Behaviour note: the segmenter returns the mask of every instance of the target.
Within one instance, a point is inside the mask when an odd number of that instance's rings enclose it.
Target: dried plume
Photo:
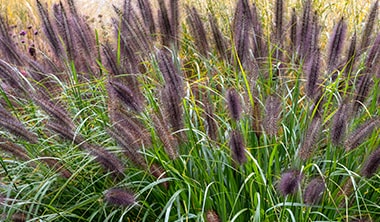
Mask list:
[[[380,166],[380,147],[377,148],[377,149],[370,154],[364,163],[364,164],[361,170],[361,175],[368,178],[372,177],[378,170]]]
[[[157,51],[157,58],[159,69],[162,74],[165,81],[166,85],[169,85],[175,92],[178,96],[182,96],[184,92],[183,91],[183,81],[178,69],[176,68],[174,63],[170,55],[171,55],[169,51],[164,49]]]
[[[303,141],[300,148],[299,155],[302,160],[306,160],[310,158],[316,147],[317,142],[319,138],[322,126],[322,118],[318,115],[316,115],[311,122],[304,136]]]
[[[336,67],[336,64],[340,61],[338,60],[343,47],[346,33],[347,29],[347,25],[342,17],[341,20],[335,25],[334,30],[332,34],[329,44],[328,52],[327,69],[330,74]]]
[[[380,62],[379,60],[380,56],[379,57],[380,51],[380,33],[379,33],[376,38],[369,51],[366,61],[366,68],[368,72],[375,72],[376,65]]]
[[[346,102],[342,102],[339,107],[333,118],[333,120],[331,128],[331,140],[333,145],[337,146],[341,145],[342,142],[345,136],[346,131],[348,123],[350,116],[349,110],[349,106]]]
[[[290,170],[283,173],[282,173],[280,181],[278,183],[278,189],[283,196],[285,196],[291,194],[295,194],[297,191],[299,187],[303,176],[301,172],[298,170]]]
[[[362,32],[361,44],[359,48],[359,49],[361,52],[367,50],[367,48],[369,45],[371,41],[370,40],[373,29],[378,16],[378,3],[379,1],[377,0],[371,8],[370,11],[369,15],[365,24],[365,27],[363,33]]]
[[[308,46],[310,45],[310,38],[309,40],[310,35],[309,34],[311,29],[312,23],[312,2],[311,0],[307,0],[304,4],[303,10],[303,14],[302,18],[301,25],[299,32],[299,40],[298,42],[299,46],[297,47],[300,51],[299,52],[300,56],[303,57],[305,56],[308,50]]]
[[[165,3],[165,0],[160,0],[158,1],[159,5],[158,19],[161,37],[162,45],[170,47],[172,43],[173,44],[176,45],[176,41],[174,35],[174,28],[171,23],[168,10]]]
[[[74,51],[73,53],[74,46],[72,37],[73,35],[71,28],[71,26],[69,23],[67,14],[62,2],[53,5],[53,9],[55,20],[55,24],[57,28],[57,31],[60,35],[65,45],[65,47],[69,61],[74,59]]]
[[[271,95],[266,99],[265,106],[265,115],[263,120],[264,124],[264,129],[267,134],[272,136],[277,135],[278,130],[279,126],[278,125],[280,120],[281,110],[281,100],[277,96]]]
[[[1,81],[5,83],[10,86],[13,90],[16,90],[17,89],[18,91],[25,92],[24,86],[23,82],[24,83],[23,79],[21,77],[22,74],[21,73],[18,69],[9,63],[4,60],[0,59],[0,77]]]
[[[198,50],[202,55],[206,57],[208,56],[209,48],[206,32],[203,23],[199,14],[197,10],[193,5],[193,7],[187,6],[186,8],[188,16],[187,18],[194,40]]]
[[[236,130],[233,130],[230,135],[230,141],[229,143],[233,159],[239,164],[241,165],[245,163],[247,160],[245,152],[245,147],[244,143],[243,138],[240,132]]]
[[[170,8],[170,20],[172,33],[176,47],[177,46],[178,48],[179,44],[179,34],[180,20],[179,15],[180,17],[179,11],[180,13],[179,6],[179,0],[169,0]]]
[[[175,87],[174,89],[171,85],[167,85],[162,89],[161,94],[161,101],[165,115],[165,118],[168,118],[168,122],[171,127],[171,130],[175,132],[180,130],[183,129],[184,120],[183,119],[183,115],[182,98],[176,92]]]
[[[236,121],[238,121],[240,119],[242,111],[240,96],[234,88],[229,88],[226,93],[226,100],[228,105],[229,113],[230,111],[230,116]]]
[[[320,177],[316,177],[310,181],[305,190],[303,195],[303,199],[305,203],[310,205],[314,205],[319,203],[325,190],[326,189],[324,180]]]
[[[105,202],[111,205],[117,206],[120,207],[126,207],[134,205],[136,203],[136,199],[134,194],[130,191],[125,189],[119,188],[111,188],[105,192],[104,198]]]
[[[379,128],[380,124],[380,118],[378,117],[374,117],[361,125],[353,132],[348,136],[344,143],[344,144],[346,151],[349,151],[354,149],[360,145],[368,136],[370,136],[372,132],[378,128]]]
[[[310,98],[314,98],[316,90],[319,77],[320,67],[320,51],[319,49],[314,53],[313,53],[312,57],[309,62],[306,68],[306,74],[307,78],[306,87],[306,96],[307,94]]]

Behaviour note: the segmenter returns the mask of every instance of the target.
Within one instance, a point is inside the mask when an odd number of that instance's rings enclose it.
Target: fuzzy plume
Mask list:
[[[302,178],[303,177],[301,172],[298,170],[290,170],[283,173],[282,172],[281,178],[278,184],[278,189],[283,196],[296,193],[300,185]]]
[[[313,119],[307,130],[300,148],[299,155],[302,160],[306,160],[310,158],[315,149],[317,142],[318,141],[322,126],[322,121],[321,117],[318,115],[313,118]]]
[[[265,42],[265,38],[266,38],[263,32],[263,29],[261,21],[261,17],[258,13],[257,8],[255,4],[253,4],[251,8],[251,15],[253,30],[252,40],[254,47],[253,53],[254,57],[258,60],[264,59],[267,55],[268,54],[267,50],[268,48]]]
[[[361,170],[361,175],[368,178],[372,177],[378,170],[380,166],[380,148],[379,146],[376,150],[371,153],[364,163],[364,164]]]
[[[297,41],[298,43],[297,29],[298,21],[295,8],[294,9],[293,7],[291,16],[290,31],[290,45],[291,53],[295,53],[297,50]]]
[[[214,141],[216,141],[218,136],[218,128],[216,118],[214,114],[214,108],[211,103],[207,102],[205,104],[205,111],[204,109],[205,114],[205,118],[207,126],[207,133],[210,139]]]
[[[3,107],[0,104],[0,126],[3,127],[16,136],[19,136],[28,141],[31,143],[36,143],[39,141],[38,140],[37,136],[24,127],[21,121],[20,121],[16,118]]]
[[[321,177],[317,177],[313,179],[312,179],[307,186],[304,192],[303,199],[306,204],[312,205],[316,204],[321,200],[323,193],[325,190],[326,189],[324,181]]]
[[[20,71],[12,65],[4,60],[0,59],[0,77],[1,81],[10,86],[13,90],[17,90],[23,92],[25,91],[24,86],[24,81],[22,80]]]
[[[371,88],[372,81],[371,74],[369,73],[365,73],[357,79],[358,83],[356,87],[354,101],[353,107],[353,111],[354,113],[358,113],[358,112],[363,105],[368,96],[369,92]]]
[[[136,203],[136,199],[134,194],[131,191],[120,188],[112,188],[108,190],[107,190],[104,196],[104,200],[109,204],[120,207],[127,207],[132,205]]]
[[[228,51],[227,52],[228,45],[225,38],[220,30],[220,29],[217,23],[215,16],[210,13],[208,16],[208,19],[211,27],[213,39],[215,40],[215,45],[220,58],[222,58],[227,61],[228,61],[230,57]]]
[[[22,65],[23,63],[22,54],[15,45],[8,33],[9,31],[9,27],[8,22],[4,19],[2,15],[0,15],[0,48],[1,56],[6,58],[6,61],[16,65]]]
[[[49,42],[50,46],[51,46],[56,57],[60,58],[62,54],[62,48],[61,44],[55,29],[50,20],[48,12],[44,7],[40,1],[41,0],[36,0],[37,4],[37,6],[43,25],[43,29]]]
[[[133,90],[129,87],[121,83],[115,79],[110,79],[109,84],[108,90],[109,94],[115,94],[119,101],[126,105],[127,107],[133,111],[138,113],[142,111],[143,107],[142,103],[143,103]]]
[[[334,30],[332,34],[331,39],[329,43],[328,53],[327,68],[328,72],[330,73],[335,69],[341,52],[343,48],[343,45],[347,29],[347,25],[344,20],[343,17],[334,28]]]
[[[51,168],[52,168],[58,171],[63,177],[68,179],[69,178],[72,176],[71,172],[64,167],[57,159],[50,157],[44,157],[40,158],[42,162],[43,162]]]
[[[300,56],[303,57],[306,55],[308,48],[310,39],[307,37],[311,36],[309,34],[311,29],[312,13],[311,15],[312,9],[312,2],[311,0],[307,0],[304,5],[303,8],[303,13],[300,30],[299,31],[299,36],[298,47]]]
[[[368,136],[370,136],[373,131],[377,129],[380,125],[380,118],[378,117],[374,117],[361,125],[353,132],[348,136],[344,143],[344,144],[346,151],[349,151],[354,149],[360,145]]]
[[[306,68],[307,83],[306,84],[306,96],[307,94],[310,98],[314,98],[316,90],[319,77],[320,67],[320,51],[319,49],[314,53],[313,53],[312,57],[309,62],[309,63]]]
[[[2,150],[12,154],[13,155],[23,160],[30,160],[30,158],[24,148],[2,137],[0,137],[0,149],[2,149]]]
[[[173,89],[178,96],[182,96],[183,94],[183,81],[178,69],[176,68],[174,63],[170,55],[171,55],[169,51],[162,49],[164,50],[159,50],[157,54],[157,58],[158,64],[160,71],[162,74],[166,84],[167,85]]]
[[[331,130],[331,140],[333,145],[337,146],[341,144],[344,138],[349,118],[349,109],[348,104],[345,103],[347,102],[342,102],[339,107],[338,111],[334,114]]]
[[[245,148],[243,138],[240,132],[236,130],[233,130],[230,135],[230,140],[229,144],[231,149],[232,156],[234,160],[235,161],[241,165],[245,163],[247,160],[245,152]]]
[[[161,40],[163,45],[166,46],[170,47],[171,45],[176,43],[176,41],[174,37],[174,31],[170,19],[167,7],[164,0],[160,0],[158,1],[159,5],[158,19],[161,35]]]
[[[170,159],[175,160],[178,156],[178,150],[177,152],[178,143],[175,137],[172,136],[167,125],[163,123],[162,119],[154,115],[153,118],[154,127],[157,134],[164,146],[165,152],[169,155]]]
[[[143,20],[146,27],[149,31],[152,36],[156,34],[156,30],[155,23],[153,15],[152,8],[150,1],[142,0],[138,0],[138,4],[140,12],[142,18],[144,18]]]
[[[74,50],[72,35],[73,37],[72,29],[71,31],[71,27],[69,24],[68,17],[65,9],[61,1],[60,3],[56,4],[53,5],[53,9],[55,20],[55,24],[57,28],[57,31],[60,35],[65,45],[66,51],[68,55],[68,60],[72,60],[74,59],[74,55],[73,48]]]
[[[194,39],[196,45],[198,50],[203,56],[208,57],[207,53],[209,52],[209,47],[206,32],[202,21],[198,12],[196,8],[194,7],[187,6],[186,9],[187,9],[188,17],[188,23]]]
[[[250,7],[247,0],[239,0],[236,7],[235,12],[233,24],[233,37],[237,55],[239,60],[240,60],[241,64],[243,64],[248,60],[250,44],[249,38],[249,33],[252,27],[251,26],[252,15],[251,14]]]
[[[281,45],[282,43],[282,37],[284,33],[283,28],[284,7],[284,1],[282,0],[276,0],[275,9],[275,36],[277,43],[277,44]]]
[[[375,23],[376,20],[377,22],[378,12],[378,3],[379,1],[377,0],[371,8],[367,19],[363,33],[362,32],[361,44],[359,48],[360,51],[365,51],[369,45],[371,41],[370,40],[371,36]]]
[[[226,97],[227,102],[230,114],[232,118],[236,121],[237,121],[240,119],[242,111],[241,103],[239,95],[235,89],[233,88],[231,88],[227,90]]]
[[[93,144],[84,143],[82,146],[92,155],[96,158],[94,159],[103,166],[103,168],[110,172],[111,172],[116,176],[120,176],[123,174],[124,170],[124,166],[120,159],[115,155],[107,150],[97,145]]]
[[[356,46],[357,42],[357,36],[355,32],[354,34],[351,38],[350,44],[349,48],[347,52],[346,65],[346,69],[345,67],[344,73],[346,78],[350,76],[351,72],[353,71],[353,67],[355,63],[357,50]]]
[[[279,124],[281,112],[281,100],[277,97],[273,95],[267,98],[265,104],[265,116],[263,120],[264,124],[264,129],[267,134],[272,136],[277,135]]]

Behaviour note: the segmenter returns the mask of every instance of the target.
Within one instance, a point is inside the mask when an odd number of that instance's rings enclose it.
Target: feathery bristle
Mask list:
[[[72,141],[78,144],[80,144],[85,140],[81,136],[76,134],[73,130],[65,125],[62,125],[61,122],[53,121],[55,120],[51,120],[46,123],[45,127],[57,133],[62,137],[70,141]]]
[[[209,52],[209,47],[206,32],[202,21],[198,12],[196,8],[194,7],[187,6],[188,19],[188,23],[191,29],[192,34],[196,45],[198,50],[203,56],[207,57],[207,53]]]
[[[264,125],[264,129],[267,134],[272,136],[277,135],[279,124],[281,112],[281,99],[273,95],[271,95],[266,99],[265,106],[265,116],[263,122],[265,123]]]
[[[299,32],[299,39],[298,43],[299,45],[297,48],[300,50],[299,53],[301,57],[305,57],[305,56],[307,53],[308,46],[310,45],[309,41],[310,41],[308,37],[311,36],[307,33],[310,33],[312,20],[312,14],[311,16],[312,6],[312,2],[311,0],[307,0],[304,4],[303,9],[303,13],[301,25],[301,28]]]
[[[303,177],[301,172],[298,170],[290,170],[283,173],[282,172],[281,178],[278,184],[278,189],[283,196],[296,193],[300,185],[302,178]]]
[[[344,143],[346,151],[349,151],[356,148],[357,147],[369,136],[370,136],[373,131],[377,129],[380,125],[380,118],[378,117],[374,117],[361,125],[353,132],[348,136]]]
[[[321,200],[323,193],[325,190],[326,189],[325,184],[323,179],[319,177],[315,177],[317,178],[312,179],[307,186],[304,192],[303,199],[306,204],[312,205],[316,204]]]
[[[32,143],[37,143],[38,141],[38,140],[37,136],[25,128],[25,127],[20,121],[15,118],[7,119],[0,118],[0,126],[1,126],[5,128],[10,132],[16,136],[19,136],[23,138]]]
[[[73,49],[72,34],[71,28],[69,25],[69,23],[66,12],[62,3],[61,1],[60,3],[56,4],[53,5],[53,9],[54,13],[56,27],[58,32],[62,38],[64,42],[67,54],[69,59],[72,60],[74,59],[74,53],[72,49]]]
[[[177,94],[175,89],[170,85],[167,85],[162,89],[161,94],[161,99],[165,114],[166,114],[166,118],[168,118],[168,122],[170,123],[171,128],[173,132],[183,129],[183,114],[182,97],[181,97]]]
[[[299,155],[302,160],[306,160],[310,158],[315,149],[321,130],[322,125],[322,121],[321,117],[318,115],[313,118],[305,135],[304,136],[303,141],[300,148]]]
[[[230,114],[232,118],[236,121],[238,121],[240,118],[242,111],[241,103],[239,95],[234,88],[231,88],[227,90],[226,97],[227,102]]]
[[[108,190],[107,190],[104,196],[104,200],[109,204],[120,207],[127,207],[135,204],[136,202],[135,196],[131,191],[120,188],[112,188]]]
[[[180,20],[179,15],[180,17],[179,10],[179,0],[171,0],[169,1],[170,7],[170,21],[172,33],[175,45],[177,48],[179,45],[179,34]]]
[[[376,20],[377,22],[378,12],[378,3],[379,1],[377,0],[371,8],[371,9],[366,22],[365,21],[365,26],[364,30],[362,34],[361,44],[359,48],[359,49],[361,52],[366,50],[370,43],[371,42],[370,39],[375,23]]]
[[[306,86],[306,96],[307,94],[310,98],[314,98],[316,90],[319,77],[320,67],[320,50],[318,49],[317,51],[313,53],[312,57],[309,62],[309,63],[306,68],[307,83]]]
[[[238,163],[241,165],[245,163],[247,160],[245,152],[245,148],[243,138],[240,132],[236,130],[233,130],[230,134],[230,141],[229,143],[233,159]]]
[[[380,55],[380,33],[379,33],[376,38],[374,42],[371,46],[370,50],[367,57],[366,64],[366,68],[368,72],[372,72],[375,70],[373,70],[379,62]]]
[[[331,129],[331,140],[333,145],[337,146],[341,144],[344,138],[349,118],[349,112],[348,114],[349,109],[347,104],[344,101],[339,107],[338,111],[334,114],[333,121]]]
[[[368,178],[372,177],[378,170],[380,166],[380,147],[377,148],[377,149],[370,154],[364,163],[364,164],[361,170],[361,175]]]
[[[343,18],[342,18],[337,25],[335,25],[330,42],[329,43],[327,69],[330,74],[336,67],[337,62],[338,64],[340,54],[343,48],[343,45],[347,29],[347,25],[344,20]]]
[[[265,58],[266,57],[268,53],[267,51],[268,47],[265,42],[265,38],[263,31],[261,20],[261,16],[258,14],[256,4],[252,4],[251,15],[253,30],[253,35],[251,35],[253,39],[252,41],[254,46],[253,54],[255,58],[260,60]]]

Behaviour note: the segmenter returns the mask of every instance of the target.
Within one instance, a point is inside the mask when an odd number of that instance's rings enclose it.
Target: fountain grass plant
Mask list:
[[[36,0],[35,10],[40,28],[18,29],[2,13],[0,31],[0,99],[0,129],[1,169],[0,204],[1,220],[8,221],[300,221],[376,221],[380,214],[379,171],[380,96],[379,92],[380,70],[380,35],[378,31],[378,1],[373,2],[366,19],[359,17],[365,26],[351,24],[353,18],[344,14],[328,19],[335,25],[325,24],[324,6],[310,0],[293,3],[277,0],[273,3],[240,0],[235,4],[225,2],[228,11],[218,14],[224,3],[203,1],[207,8],[194,7],[194,3],[172,0],[162,1],[125,0],[123,5],[114,7],[111,30],[100,29],[79,12],[74,0],[67,0],[47,6],[42,0]],[[355,11],[349,1],[343,8]]]

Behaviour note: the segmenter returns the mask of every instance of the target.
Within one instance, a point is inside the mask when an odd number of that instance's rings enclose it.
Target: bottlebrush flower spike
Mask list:
[[[307,186],[304,192],[303,197],[304,202],[311,205],[316,204],[320,201],[324,191],[326,190],[325,184],[323,179],[319,177],[312,179]]]
[[[346,139],[344,144],[346,151],[349,151],[359,146],[372,132],[380,126],[380,118],[378,117],[374,117],[361,125],[353,132]]]
[[[226,97],[227,102],[231,117],[236,121],[238,121],[240,118],[242,111],[241,103],[239,95],[234,88],[231,88],[227,90]]]
[[[298,170],[289,170],[289,171],[282,173],[281,178],[278,184],[278,188],[280,192],[283,196],[296,193],[300,185],[302,178],[303,177],[301,172]]]
[[[378,170],[380,166],[380,148],[379,146],[376,150],[371,153],[364,163],[364,164],[361,170],[361,174],[365,177],[369,178],[373,176]]]
[[[125,189],[119,188],[111,188],[105,192],[104,199],[107,203],[115,206],[124,207],[130,206],[136,203],[135,195],[130,191]]]
[[[245,148],[243,138],[240,132],[236,130],[235,130],[231,132],[230,137],[230,142],[229,142],[232,154],[232,156],[235,161],[241,165],[247,161],[246,155],[245,152]]]

